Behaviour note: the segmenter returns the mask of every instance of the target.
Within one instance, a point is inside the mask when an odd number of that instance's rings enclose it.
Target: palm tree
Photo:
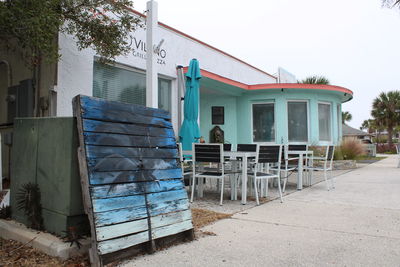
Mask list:
[[[307,78],[300,81],[297,83],[310,84],[320,84],[329,85],[330,83],[329,79],[323,76],[318,76],[314,75],[307,77]]]
[[[400,0],[382,0],[382,5],[387,7],[391,8],[395,6],[400,6]]]
[[[400,124],[400,111],[399,113],[400,105],[400,91],[391,91],[387,93],[382,92],[378,97],[374,99],[371,114],[377,123],[380,124],[386,128],[388,133],[388,141],[389,145],[392,145],[393,128]]]
[[[342,112],[342,123],[348,122],[352,120],[352,116],[347,110],[346,112]]]

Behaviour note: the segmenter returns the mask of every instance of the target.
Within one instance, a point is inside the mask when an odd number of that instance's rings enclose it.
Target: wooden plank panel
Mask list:
[[[96,145],[109,146],[132,147],[154,147],[154,148],[158,147],[175,148],[176,146],[176,141],[174,137],[150,137],[146,136],[146,137],[127,135],[119,134],[95,133],[89,132],[85,132],[84,135],[86,145]]]
[[[176,169],[155,170],[133,171],[106,172],[90,172],[89,175],[91,185],[111,184],[118,183],[135,182],[146,181],[172,179],[178,178],[182,178],[182,173],[181,169],[176,168]]]
[[[104,199],[92,199],[93,205],[93,211],[96,212],[100,212],[114,210],[129,207],[136,207],[145,206],[146,204],[144,195],[135,195],[133,196],[119,197]]]
[[[179,190],[169,191],[157,193],[151,193],[147,195],[147,201],[150,206],[161,203],[166,202],[182,199],[187,199],[188,195],[187,196],[187,192],[184,188]]]
[[[116,239],[114,239],[103,241],[98,243],[98,251],[100,255],[108,254],[109,253],[127,248],[135,245],[149,241],[149,236],[148,231],[145,231],[140,233]]]
[[[97,186],[91,187],[91,195],[93,199],[119,197],[133,195],[143,194],[144,192],[149,193],[168,191],[181,189],[185,188],[181,179],[175,179],[173,180],[169,180],[154,182],[144,182],[136,183],[138,182],[124,184],[106,185]]]
[[[87,108],[82,114],[83,119],[89,119],[105,121],[123,123],[127,123],[157,126],[157,127],[170,128],[172,129],[172,125],[170,121],[161,118],[151,117],[141,115],[133,113],[127,112],[119,112],[115,110],[111,110],[105,111],[100,109],[94,108]]]
[[[156,242],[147,243],[154,238],[164,237],[188,230],[193,229],[187,194],[182,179],[182,173],[178,160],[179,156],[169,113],[158,109],[150,109],[146,107],[107,101],[84,96],[74,97],[74,113],[77,117],[78,133],[79,131],[81,179],[83,187],[83,196],[85,200],[85,209],[89,216],[91,225],[92,243],[91,255],[92,265],[101,266],[105,258],[109,262],[124,255],[126,249],[142,243],[150,244],[149,248],[154,252]]]
[[[157,229],[155,228],[163,227],[169,225],[174,224],[192,219],[190,210],[184,210],[182,211],[173,212],[165,214],[164,214],[157,216],[151,218],[151,223],[152,229]]]
[[[97,228],[98,227],[120,223],[121,223],[134,220],[146,218],[148,216],[146,207],[144,206],[140,206],[142,207],[129,208],[125,208],[117,210],[108,211],[104,212],[94,213],[94,217]]]
[[[96,229],[97,237],[97,241],[101,241],[116,238],[122,236],[124,236],[141,232],[149,230],[148,229],[148,220],[147,218],[145,219],[138,220],[134,221],[131,221],[119,224],[110,225],[110,226],[97,227]]]
[[[185,221],[169,225],[162,227],[157,228],[152,231],[152,238],[154,239],[163,237],[171,235],[185,231],[193,228],[192,222],[191,220],[187,220]]]
[[[100,120],[83,119],[83,127],[84,131],[89,132],[112,133],[132,135],[143,136],[152,136],[159,137],[163,136],[166,137],[170,137],[174,136],[174,132],[172,128],[153,127],[146,125],[134,124],[122,123],[99,121]]]
[[[133,158],[118,157],[115,154],[114,157],[107,158],[87,159],[88,166],[92,171],[103,172],[125,171],[140,170],[170,169],[180,168],[180,165],[176,159],[151,159],[147,158],[143,159]]]
[[[175,159],[179,158],[178,150],[175,148],[151,148],[137,147],[139,148],[123,147],[100,146],[92,145],[86,145],[87,158],[90,159],[109,157],[119,157],[121,156],[131,158],[150,158]]]
[[[148,218],[144,219],[106,226],[96,228],[97,236],[97,240],[102,241],[132,234],[142,232],[148,230]],[[191,220],[191,210],[184,210],[182,211],[174,212],[166,214],[159,215],[151,218],[151,223],[152,229],[162,227],[173,224],[179,223],[184,221]]]
[[[99,109],[107,111],[112,110],[123,113],[127,113],[140,114],[145,116],[162,118],[167,119],[171,119],[169,112],[164,110],[160,109],[151,108],[139,105],[128,104],[114,101],[110,101],[98,98],[85,96],[84,95],[80,95],[76,97],[79,98],[81,102],[82,108],[82,113],[85,113],[86,109]]]
[[[179,199],[181,200],[176,200],[165,202],[160,202],[157,204],[150,205],[148,208],[151,216],[155,216],[172,212],[175,212],[189,209],[189,203],[188,199]]]

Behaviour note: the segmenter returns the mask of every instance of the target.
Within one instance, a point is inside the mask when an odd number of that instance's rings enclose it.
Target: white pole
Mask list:
[[[156,58],[156,54],[154,53],[154,49],[156,34],[158,27],[158,3],[152,0],[147,2],[147,11],[146,26],[146,56],[147,54],[146,63],[146,106],[149,107],[158,108],[158,78]]]

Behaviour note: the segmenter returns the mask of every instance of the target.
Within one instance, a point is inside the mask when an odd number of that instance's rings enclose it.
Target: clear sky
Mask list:
[[[279,66],[296,75],[299,80],[311,75],[322,75],[328,78],[332,84],[346,87],[354,92],[353,100],[343,105],[343,110],[348,111],[354,116],[349,125],[358,128],[364,119],[369,119],[372,101],[381,91],[400,90],[400,12],[398,8],[390,9],[383,8],[380,0],[238,0],[158,0],[159,10],[159,21],[171,26],[222,50],[272,74],[276,73]],[[135,9],[141,12],[146,9],[146,0],[133,0]]]

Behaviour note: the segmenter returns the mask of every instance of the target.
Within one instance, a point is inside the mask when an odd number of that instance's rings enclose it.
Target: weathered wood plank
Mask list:
[[[146,125],[130,124],[126,123],[108,122],[96,120],[87,119],[83,119],[83,127],[84,131],[88,132],[111,133],[132,135],[141,136],[170,137],[174,137],[174,132],[172,128],[153,127]]]
[[[127,171],[144,170],[157,170],[174,169],[179,168],[180,164],[179,165],[176,159],[148,159],[150,158],[142,159],[134,158],[116,157],[111,158],[99,158],[91,160],[88,160],[88,165],[93,171],[102,172]]]
[[[168,169],[179,168],[180,164],[179,165],[176,159],[151,159],[147,158],[143,159],[133,158],[118,157],[115,154],[114,157],[101,158],[93,159],[88,159],[88,165],[91,171],[103,172],[126,171],[131,171],[138,170],[142,171],[145,170]]]
[[[103,212],[95,213],[94,216],[95,222],[97,227],[99,227],[109,225],[131,221],[145,218],[148,216],[146,207],[144,206],[140,206],[142,207],[138,207],[124,208],[122,209]]]
[[[98,250],[100,255],[108,254],[109,253],[127,248],[135,245],[149,241],[149,238],[148,231],[145,231],[140,233],[115,239],[108,240],[104,241],[98,243]]]
[[[97,240],[102,241],[132,234],[148,230],[148,219],[140,219],[142,220],[131,221],[123,223],[111,225],[109,226],[99,227],[96,229],[97,233]],[[184,210],[182,211],[174,212],[157,216],[151,218],[151,225],[152,229],[162,227],[173,224],[179,223],[184,221],[191,220],[191,210]]]
[[[130,207],[136,207],[145,206],[146,204],[144,195],[132,195],[134,196],[115,197],[111,198],[99,199],[92,199],[93,207],[93,212],[101,212],[119,209]],[[151,193],[147,195],[147,204],[152,205],[156,205],[160,203],[174,200],[187,198],[187,193],[185,189],[179,189],[181,190],[176,190],[157,193]]]
[[[140,147],[136,148],[126,147],[99,146],[93,145],[87,145],[86,148],[87,158],[90,159],[109,157],[114,157],[115,154],[117,158],[118,157],[122,156],[124,157],[135,158],[150,158],[175,159],[179,158],[178,150],[175,148],[150,148]]]
[[[96,228],[97,236],[97,241],[102,241],[128,235],[146,231],[148,230],[148,220],[147,218],[139,220],[126,222],[124,223],[111,225],[107,226],[99,227]]]
[[[163,237],[168,236],[185,231],[193,228],[192,221],[190,220],[192,219],[165,226],[153,229],[152,234],[152,238],[155,239]]]
[[[139,105],[129,104],[114,101],[110,101],[98,98],[85,96],[84,95],[80,95],[76,97],[80,99],[82,107],[95,108],[104,110],[108,111],[109,110],[113,110],[121,112],[140,114],[145,116],[162,118],[166,119],[170,119],[171,117],[169,112],[164,110],[160,109],[151,108]]]
[[[116,146],[125,147],[151,147],[155,148],[158,147],[173,148],[177,147],[175,138],[161,137],[153,137],[147,136],[145,137],[128,135],[118,134],[97,133],[89,132],[84,132],[85,144],[88,145]]]
[[[93,185],[110,184],[132,182],[150,181],[157,180],[164,180],[169,179],[182,178],[182,173],[181,169],[177,168],[175,169],[154,170],[132,171],[106,172],[90,172],[89,174],[90,184]]]
[[[181,211],[173,212],[156,216],[151,218],[151,223],[152,229],[154,229],[181,222],[189,220],[191,221],[192,218],[190,210],[183,210]]]
[[[144,196],[142,195],[135,195],[133,196],[119,197],[103,199],[92,199],[93,205],[93,211],[96,212],[101,212],[114,210],[129,207],[137,207],[144,206],[146,205]]]
[[[149,182],[131,183],[110,185],[92,186],[90,190],[93,199],[104,198],[120,197],[124,196],[135,195],[146,193],[153,193],[167,191],[182,189],[184,188],[183,181],[180,179],[176,179],[172,180],[166,180],[155,182]]]
[[[179,199],[181,200],[176,200],[165,202],[161,202],[157,204],[150,205],[149,210],[151,217],[172,212],[175,212],[183,210],[189,209],[189,203],[188,199]]]

